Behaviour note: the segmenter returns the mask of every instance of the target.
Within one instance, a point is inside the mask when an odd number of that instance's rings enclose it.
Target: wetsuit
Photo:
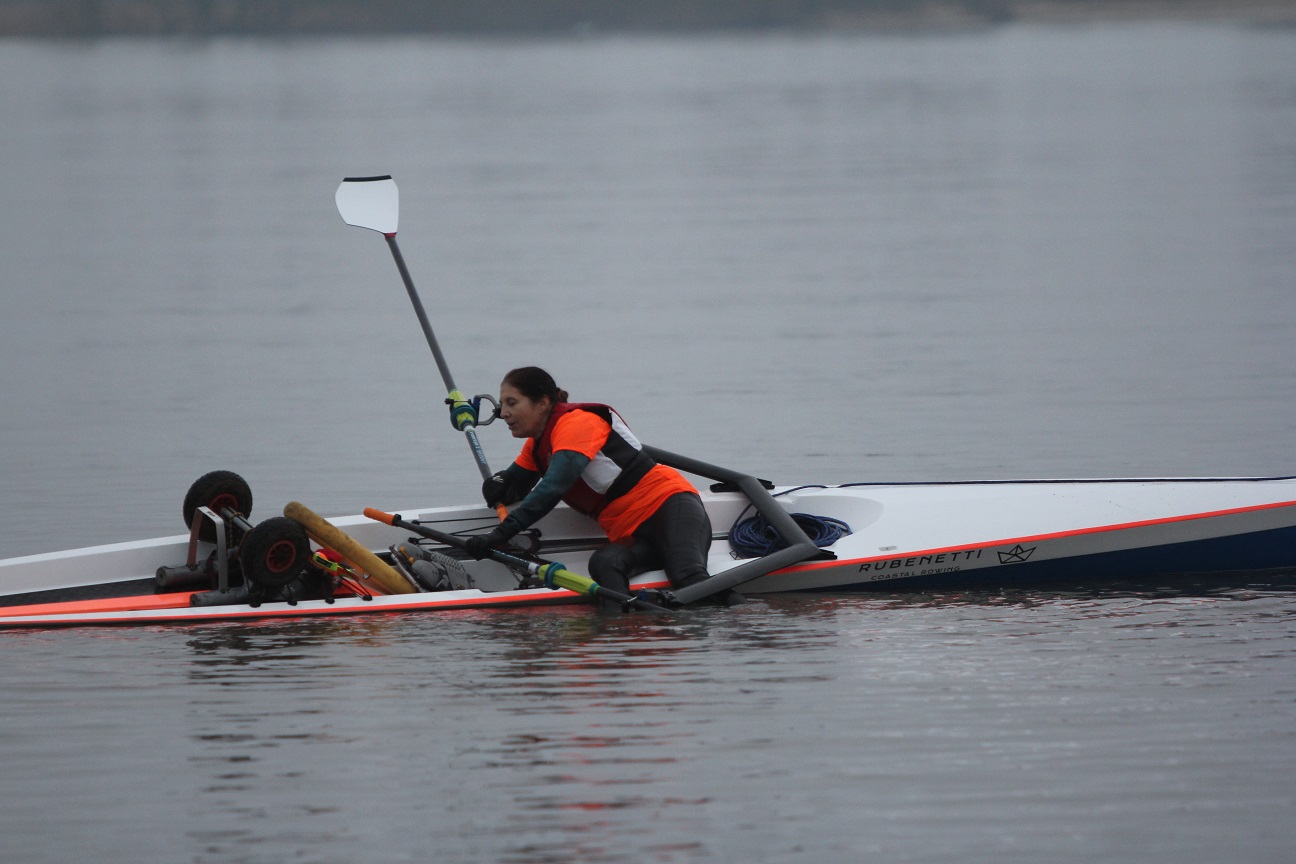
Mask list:
[[[707,578],[706,559],[713,531],[697,491],[678,471],[655,462],[612,408],[597,403],[562,403],[556,404],[540,437],[526,441],[516,461],[504,471],[506,490],[502,503],[517,503],[499,528],[509,537],[537,522],[561,500],[578,511],[597,519],[611,543],[595,552],[590,561],[590,576],[601,585],[627,594],[629,578],[637,572],[661,567],[674,587],[679,588]]]

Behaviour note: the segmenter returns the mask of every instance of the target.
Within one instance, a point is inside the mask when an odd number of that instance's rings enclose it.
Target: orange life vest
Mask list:
[[[564,502],[581,513],[597,518],[607,505],[630,490],[658,464],[643,449],[642,445],[611,406],[598,403],[563,403],[555,404],[543,433],[533,443],[530,454],[541,474],[546,473],[553,450],[553,431],[560,419],[572,411],[588,411],[608,423],[611,428],[606,441],[594,456],[577,481],[563,497]]]
[[[595,518],[610,540],[616,543],[629,537],[672,496],[683,493],[697,494],[696,489],[677,471],[652,459],[616,412],[608,406],[597,403],[557,403],[540,437],[526,441],[516,461],[519,467],[544,474],[556,449],[577,451],[591,460],[574,486],[562,498],[573,509]],[[559,420],[569,416],[568,427],[578,418],[571,416],[577,412],[585,414],[577,429],[558,429]]]

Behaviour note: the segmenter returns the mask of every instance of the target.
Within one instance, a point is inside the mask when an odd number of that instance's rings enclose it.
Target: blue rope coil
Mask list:
[[[763,516],[759,514],[745,520],[740,518],[729,531],[728,538],[733,553],[740,558],[762,557],[790,545],[774,529]],[[801,513],[790,513],[792,519],[818,547],[830,546],[842,537],[851,533],[849,525],[843,521],[833,518]]]

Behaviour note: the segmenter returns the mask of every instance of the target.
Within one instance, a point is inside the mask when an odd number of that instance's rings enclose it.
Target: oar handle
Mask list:
[[[391,526],[397,526],[396,520],[400,517],[395,514],[389,514],[384,511],[381,511],[374,508],[364,508],[363,515],[367,518]]]
[[[605,594],[622,602],[628,599],[614,591],[607,590],[591,579],[580,575],[566,569],[561,563],[552,562],[538,568],[537,575],[548,585],[564,588],[583,595],[590,596],[597,594]]]

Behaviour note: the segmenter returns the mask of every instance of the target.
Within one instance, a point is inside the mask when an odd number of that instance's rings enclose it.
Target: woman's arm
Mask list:
[[[506,540],[538,521],[558,504],[564,495],[576,482],[591,460],[583,454],[568,449],[553,453],[545,474],[528,494],[510,512],[508,517],[490,533],[499,535],[498,543]]]
[[[467,539],[465,548],[471,556],[479,560],[484,557],[489,549],[504,543],[521,531],[533,524],[554,508],[579,477],[591,460],[577,451],[563,450],[554,453],[550,460],[548,470],[536,485],[500,524],[484,535],[476,535]]]
[[[538,471],[528,469],[515,462],[505,469],[495,474],[483,483],[482,492],[487,507],[494,508],[501,504],[510,506],[522,500],[534,487],[541,476]]]

